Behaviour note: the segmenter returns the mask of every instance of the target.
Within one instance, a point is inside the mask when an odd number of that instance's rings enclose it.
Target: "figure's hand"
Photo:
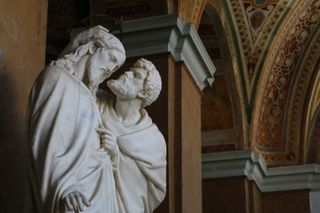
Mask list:
[[[71,52],[81,45],[82,44],[86,43],[93,39],[94,40],[99,39],[110,36],[109,31],[105,28],[100,25],[98,25],[96,26],[91,28],[80,33],[73,38],[67,46],[62,52],[60,55],[60,57],[65,55],[66,54]]]
[[[118,151],[119,147],[118,149],[117,139],[114,133],[111,131],[107,129],[101,128],[97,128],[96,131],[100,134],[101,146],[103,148],[108,152],[111,156],[112,157],[116,155],[117,155]]]
[[[83,211],[84,209],[84,204],[86,207],[90,207],[91,205],[89,201],[87,199],[82,193],[78,192],[71,192],[63,199],[65,206],[70,210],[72,210],[76,212]]]

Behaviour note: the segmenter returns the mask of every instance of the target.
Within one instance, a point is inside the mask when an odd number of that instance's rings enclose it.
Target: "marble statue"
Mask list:
[[[117,205],[112,163],[108,153],[101,148],[100,136],[95,129],[102,123],[100,114],[96,104],[96,94],[99,84],[107,78],[119,67],[125,62],[125,51],[122,43],[105,29],[98,27],[82,33],[72,41],[62,57],[53,62],[42,71],[34,84],[29,98],[28,115],[28,136],[32,154],[32,185],[39,213],[75,212],[79,211],[90,212],[117,212]],[[101,32],[96,36],[95,30]]]
[[[163,201],[166,191],[166,144],[163,136],[156,126],[152,121],[144,107],[149,105],[157,99],[161,89],[161,79],[159,73],[151,62],[145,59],[139,59],[130,70],[121,75],[117,80],[109,80],[107,84],[111,91],[115,94],[115,98],[102,91],[98,91],[97,100],[99,110],[102,115],[102,125],[99,129],[101,136],[102,146],[111,152],[115,163],[115,179],[118,205],[120,213],[151,213]]]
[[[28,123],[27,134],[31,149],[30,170],[34,199],[37,205],[37,213],[56,213],[75,212],[96,213],[127,213],[152,212],[161,202],[164,198],[166,190],[166,148],[164,138],[143,107],[152,103],[159,95],[161,88],[161,80],[158,72],[151,62],[144,59],[138,60],[131,70],[122,75],[116,80],[108,80],[108,86],[115,95],[115,98],[103,91],[98,89],[99,85],[123,64],[125,60],[125,50],[120,41],[103,27],[97,26],[81,33],[73,39],[63,52],[58,60],[53,62],[42,71],[34,83],[29,99],[27,122]]]

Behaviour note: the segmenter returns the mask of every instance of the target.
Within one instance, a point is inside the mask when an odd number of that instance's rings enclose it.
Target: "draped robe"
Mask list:
[[[31,148],[31,172],[33,189],[39,212],[52,213],[68,212],[61,204],[63,198],[69,193],[75,191],[83,193],[91,204],[91,207],[84,207],[84,213],[114,213],[118,212],[116,197],[114,177],[110,157],[107,153],[100,148],[100,137],[96,130],[101,121],[101,117],[97,108],[96,99],[82,81],[79,80],[66,69],[62,66],[56,65],[50,65],[42,72],[36,81],[32,89],[29,100],[28,115],[28,137]]]
[[[141,108],[142,117],[139,122],[135,125],[127,127],[122,124],[118,119],[114,109],[114,99],[110,98],[105,92],[98,92],[97,101],[102,118],[102,122],[105,127],[115,134],[119,148],[117,169],[115,172],[116,187],[119,212],[124,213],[151,213],[164,199],[166,191],[166,144],[163,136],[145,110]]]

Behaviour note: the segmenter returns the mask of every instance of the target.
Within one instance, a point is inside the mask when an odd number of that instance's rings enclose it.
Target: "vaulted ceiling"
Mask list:
[[[297,164],[309,162],[319,162],[319,157],[315,149],[319,150],[317,128],[319,120],[318,111],[319,107],[317,79],[319,68],[320,49],[319,44],[320,34],[320,2],[316,0],[297,1],[293,0],[231,0],[225,1],[207,0],[206,7],[211,6],[217,11],[227,36],[233,69],[240,98],[240,103],[244,118],[244,134],[243,143],[262,155],[269,165],[276,165]],[[195,14],[182,16],[194,22],[196,26],[201,23],[201,19],[194,19]]]

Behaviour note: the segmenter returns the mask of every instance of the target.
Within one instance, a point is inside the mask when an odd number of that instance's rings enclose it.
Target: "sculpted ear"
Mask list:
[[[138,93],[138,97],[142,99],[145,99],[147,97],[147,93],[144,91],[139,91]]]
[[[97,49],[94,45],[90,45],[88,51],[91,56],[95,51]]]

